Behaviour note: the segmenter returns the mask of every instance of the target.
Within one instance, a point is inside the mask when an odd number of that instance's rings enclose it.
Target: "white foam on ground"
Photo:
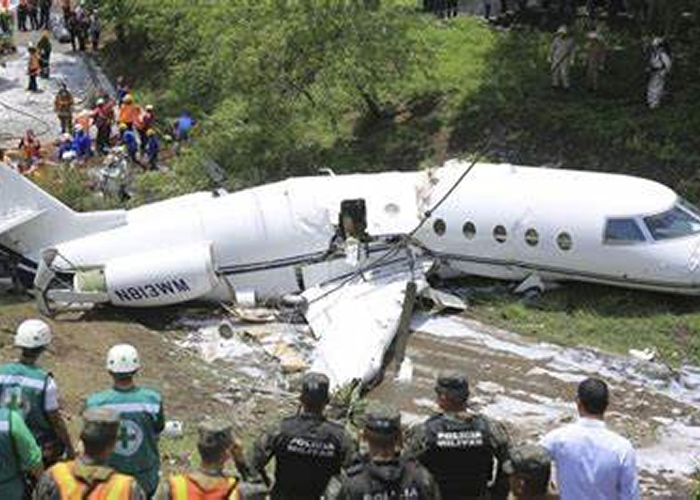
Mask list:
[[[477,330],[464,319],[456,316],[442,317],[430,317],[418,314],[412,321],[412,329],[445,338],[460,338],[480,346],[529,360],[538,361],[540,370],[547,370],[547,375],[566,381],[574,382],[579,377],[596,375],[614,382],[626,382],[666,396],[679,402],[700,409],[700,368],[696,367],[684,366],[675,374],[661,365],[600,353],[590,349],[567,348],[545,343],[528,343],[518,335],[508,332],[503,332],[508,340]],[[653,377],[648,374],[657,371],[665,376]]]
[[[652,446],[638,450],[637,457],[638,466],[647,471],[668,477],[691,476],[700,466],[700,427],[691,427],[679,422],[674,422],[657,430],[657,443]]]
[[[530,402],[504,395],[499,394],[495,396],[493,403],[486,405],[482,410],[485,415],[500,421],[506,421],[523,428],[530,429],[538,429],[547,428],[573,414],[573,405],[549,400],[546,405],[541,402]]]

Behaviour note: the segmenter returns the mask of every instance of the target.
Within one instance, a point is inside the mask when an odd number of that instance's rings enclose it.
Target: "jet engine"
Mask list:
[[[132,255],[111,260],[103,267],[95,269],[79,271],[74,276],[73,283],[74,291],[79,294],[106,294],[110,302],[117,306],[132,307],[145,307],[171,305],[200,298],[213,290],[218,285],[218,278],[214,270],[211,244],[203,244],[155,251]]]

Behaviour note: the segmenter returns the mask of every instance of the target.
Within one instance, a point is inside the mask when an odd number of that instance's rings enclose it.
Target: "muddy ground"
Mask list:
[[[631,439],[639,451],[638,460],[645,498],[690,498],[692,479],[700,453],[700,380],[691,368],[680,372],[583,348],[575,349],[532,342],[514,334],[489,327],[459,316],[428,317],[418,313],[414,318],[401,382],[388,370],[383,383],[368,396],[394,404],[402,410],[406,425],[416,423],[434,410],[433,385],[436,374],[443,369],[460,369],[469,375],[473,388],[472,406],[505,423],[515,442],[535,440],[547,431],[576,418],[572,401],[577,382],[588,375],[603,375],[611,384],[613,400],[608,422],[616,430]],[[263,332],[269,333],[306,359],[309,355],[309,336],[300,326],[277,323],[241,325],[224,312],[210,309],[168,309],[136,314],[106,309],[92,312],[65,315],[52,323],[56,332],[56,341],[43,362],[57,376],[72,429],[76,432],[83,399],[94,390],[109,386],[110,381],[104,369],[104,356],[109,346],[119,342],[131,342],[141,351],[145,366],[139,381],[164,392],[168,419],[184,422],[185,439],[164,438],[162,442],[166,471],[191,465],[192,437],[197,422],[212,416],[232,420],[246,444],[283,414],[296,410],[294,388],[299,375],[264,348]],[[17,323],[35,313],[31,301],[0,299],[0,362],[14,357],[10,338]],[[233,337],[208,336],[224,320],[236,326]]]

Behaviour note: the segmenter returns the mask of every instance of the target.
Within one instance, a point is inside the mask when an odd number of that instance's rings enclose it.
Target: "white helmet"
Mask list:
[[[133,373],[139,370],[141,366],[138,352],[137,352],[136,348],[129,344],[119,344],[110,348],[107,357],[106,368],[111,373],[120,374]]]
[[[50,344],[52,340],[52,334],[50,326],[42,320],[34,319],[30,319],[23,322],[18,328],[15,336],[14,345],[21,348],[32,349],[46,346]]]

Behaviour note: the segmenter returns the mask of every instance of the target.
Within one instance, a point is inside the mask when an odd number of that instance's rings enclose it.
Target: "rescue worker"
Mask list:
[[[73,139],[72,149],[75,151],[77,159],[84,160],[92,156],[92,141],[90,135],[86,132],[81,124],[76,124]]]
[[[28,14],[28,0],[19,0],[17,7],[17,16],[18,30],[26,32],[27,31],[26,22]]]
[[[69,11],[65,20],[65,26],[68,31],[70,36],[71,50],[75,52],[79,49],[80,24],[75,11]]]
[[[341,467],[350,465],[356,446],[341,425],[328,421],[324,416],[324,410],[329,400],[329,378],[321,373],[307,373],[303,379],[300,399],[302,408],[298,415],[284,419],[276,428],[265,434],[254,445],[249,462],[253,470],[260,474],[264,481],[269,484],[264,468],[273,456],[276,462],[274,487],[271,495],[271,499],[317,499],[321,497],[331,478],[340,472]]]
[[[511,491],[511,495],[514,500],[557,500],[559,496],[549,492],[551,472],[551,460],[546,450],[538,445],[527,444],[512,448],[508,459],[503,466],[503,470],[508,476]]]
[[[110,147],[110,143],[112,131],[112,126],[114,118],[114,114],[112,106],[104,97],[99,97],[96,102],[96,106],[93,112],[93,120],[97,130],[96,143],[97,151],[102,154],[106,153]]]
[[[73,139],[71,135],[66,133],[61,135],[58,145],[56,149],[56,161],[67,161],[73,159],[75,156],[75,152],[73,148]]]
[[[160,149],[160,143],[157,136],[155,131],[152,129],[148,129],[147,133],[146,148],[147,165],[149,170],[154,171],[158,171],[158,161]]]
[[[231,425],[225,422],[217,421],[211,421],[200,424],[198,428],[198,441],[197,446],[201,461],[200,471],[171,476],[168,480],[162,481],[156,496],[156,500],[197,500],[204,499],[221,500],[239,498],[241,485],[238,479],[225,473],[225,468],[228,461],[233,459],[240,471],[246,470],[242,448],[238,442],[234,439]]]
[[[110,455],[107,464],[119,472],[134,476],[149,498],[155,494],[158,485],[160,464],[158,447],[159,435],[164,430],[165,420],[161,395],[156,391],[136,386],[134,378],[140,369],[141,364],[137,350],[130,344],[120,344],[112,347],[108,352],[106,367],[113,379],[114,384],[112,389],[95,393],[89,396],[86,402],[86,408],[106,407],[119,412],[121,424],[114,452]]]
[[[575,39],[570,35],[569,30],[564,24],[557,31],[550,48],[549,61],[551,65],[551,71],[552,87],[557,88],[562,88],[566,90],[570,89],[569,70],[574,60],[575,50]]]
[[[484,17],[485,20],[490,20],[492,8],[492,0],[482,0],[483,9]]]
[[[31,169],[41,158],[41,144],[39,140],[32,129],[28,129],[18,145],[18,149],[22,152],[23,168],[24,168],[23,173]]]
[[[41,72],[41,62],[39,54],[35,46],[30,43],[28,48],[29,56],[27,70],[29,81],[27,90],[31,92],[38,92],[38,88],[37,79]]]
[[[60,85],[59,90],[55,98],[54,105],[54,109],[60,123],[61,129],[61,133],[72,133],[73,129],[73,115],[74,99],[66,84],[63,81]]]
[[[63,13],[64,23],[67,23],[68,20],[73,11],[72,6],[72,1],[70,0],[61,0],[61,8]]]
[[[130,160],[134,163],[138,163],[137,155],[138,151],[138,142],[134,130],[124,123],[120,123],[120,127],[121,145],[123,145]]]
[[[649,58],[648,71],[650,75],[648,84],[647,95],[647,103],[650,109],[654,109],[658,108],[665,93],[666,79],[672,68],[672,60],[665,47],[662,39],[657,37],[653,39]]]
[[[479,499],[483,498],[506,499],[509,490],[507,480],[501,468],[508,455],[509,438],[503,425],[468,410],[469,386],[466,376],[459,373],[445,373],[438,376],[435,389],[441,412],[414,429],[409,435],[406,453],[408,457],[415,458],[429,470],[438,484],[443,499],[452,500]]]
[[[176,120],[174,128],[175,134],[175,140],[179,143],[187,142],[189,140],[191,132],[196,122],[188,112],[183,112],[183,114]]]
[[[40,76],[43,78],[50,78],[50,61],[52,50],[52,45],[49,37],[49,33],[45,31],[37,44],[37,48],[39,53],[40,61]]]
[[[37,0],[28,0],[27,5],[27,15],[30,21],[30,26],[33,31],[37,30],[40,28],[39,24],[39,20]]]
[[[601,72],[604,71],[606,56],[606,48],[604,43],[596,31],[593,31],[588,34],[588,38],[586,60],[586,74],[587,86],[589,90],[596,91],[599,89],[599,77]]]
[[[50,15],[53,3],[53,0],[39,0],[39,20],[40,28],[46,30],[50,30]]]
[[[26,498],[32,493],[27,490],[25,478],[26,474],[34,483],[42,473],[42,455],[38,444],[18,412],[5,408],[0,408],[0,465],[0,499],[21,499]]]
[[[129,92],[129,88],[123,76],[117,76],[116,94],[117,106],[122,106],[124,99]]]
[[[119,122],[127,125],[128,129],[132,129],[140,118],[142,111],[140,107],[134,102],[134,98],[131,94],[127,94],[124,98],[119,110],[118,117]]]
[[[331,480],[324,496],[327,500],[401,499],[436,500],[441,499],[437,484],[428,471],[418,461],[400,458],[402,438],[400,415],[396,410],[375,405],[367,411],[362,435],[369,448],[369,454]]]
[[[136,480],[132,477],[118,473],[108,465],[108,460],[117,443],[120,429],[120,417],[116,411],[105,408],[87,409],[83,414],[83,425],[80,438],[83,444],[84,452],[77,460],[59,463],[42,475],[34,495],[34,500],[109,500],[113,499],[128,500],[145,500],[146,496]]]
[[[154,106],[149,104],[145,107],[145,111],[141,113],[136,122],[136,128],[139,134],[140,148],[142,154],[145,154],[148,140],[147,132],[155,126],[155,117]]]
[[[49,325],[39,319],[25,320],[18,328],[14,340],[15,347],[21,350],[19,361],[0,365],[0,406],[18,410],[22,415],[28,427],[36,439],[42,451],[43,461],[47,467],[58,461],[65,456],[70,459],[76,455],[60,408],[58,389],[52,374],[37,365],[38,359],[52,341],[52,333]]]
[[[97,52],[99,49],[102,27],[101,21],[99,15],[97,11],[93,11],[89,18],[89,34],[91,43],[91,47],[93,52]]]

